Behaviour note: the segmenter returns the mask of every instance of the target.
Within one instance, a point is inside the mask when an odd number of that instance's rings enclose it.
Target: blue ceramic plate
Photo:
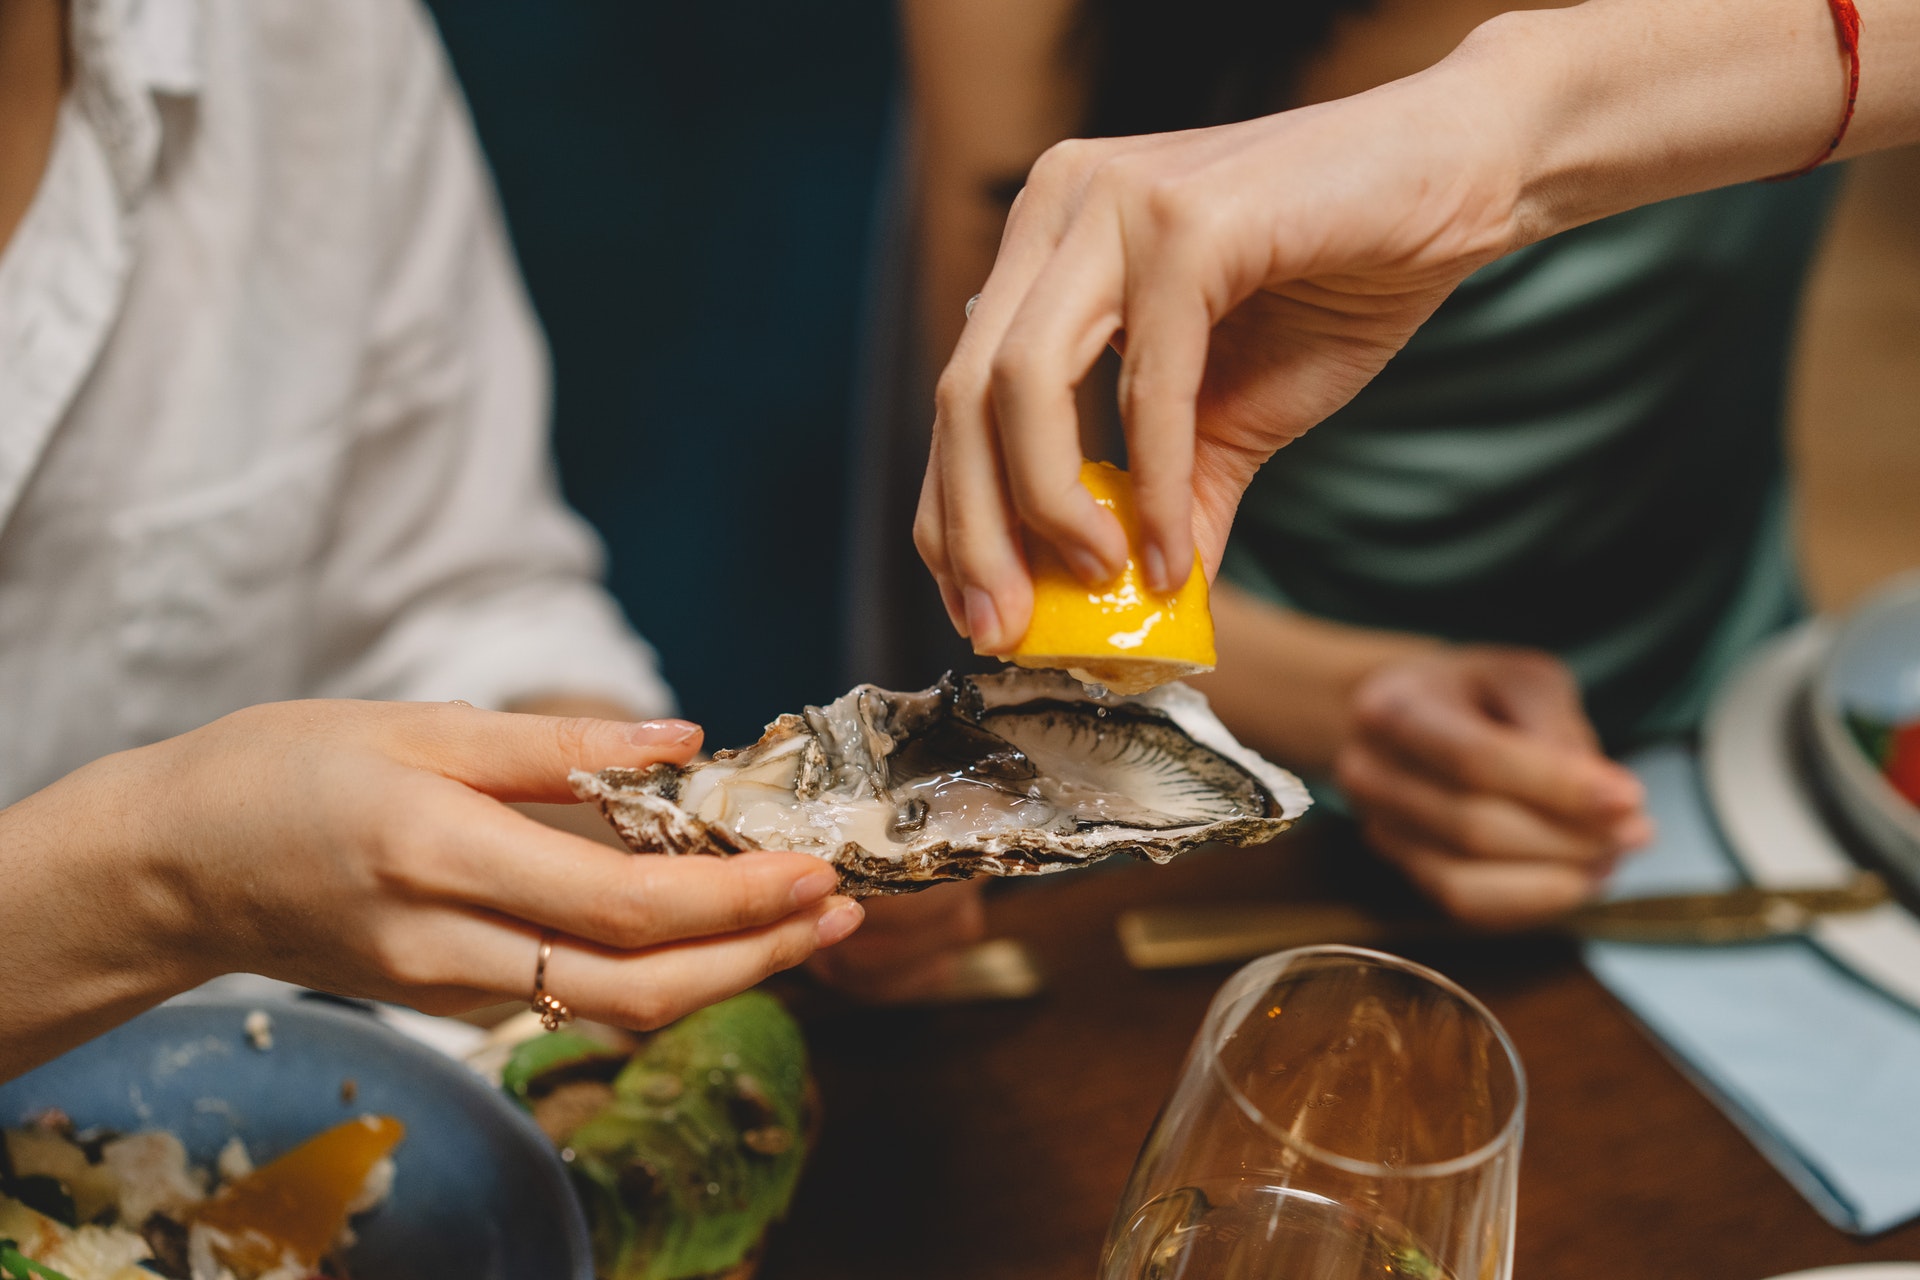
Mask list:
[[[326,1128],[367,1111],[395,1116],[406,1124],[391,1199],[355,1224],[360,1240],[348,1256],[357,1280],[592,1280],[590,1245],[584,1220],[557,1153],[523,1113],[477,1073],[356,1013],[308,1001],[258,1003],[213,1000],[162,1006],[0,1088],[0,1122],[9,1125],[56,1107],[82,1127],[165,1128],[180,1136],[194,1162],[209,1166],[228,1137],[238,1135],[258,1163]],[[272,1049],[252,1049],[243,1031],[244,1017],[258,1007],[272,1018]],[[352,1080],[353,1101],[343,1100],[343,1083]]]

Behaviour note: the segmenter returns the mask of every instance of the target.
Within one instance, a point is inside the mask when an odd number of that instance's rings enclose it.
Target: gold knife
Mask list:
[[[1116,926],[1128,962],[1139,969],[1171,968],[1241,960],[1292,947],[1322,943],[1373,945],[1486,938],[1490,935],[1438,917],[1386,916],[1344,903],[1298,902],[1154,907],[1124,912]],[[1867,910],[1890,900],[1889,890],[1879,876],[1864,871],[1843,885],[1799,888],[1740,887],[1724,891],[1621,899],[1580,907],[1548,928],[1582,939],[1666,945],[1726,945],[1802,934],[1819,917]]]

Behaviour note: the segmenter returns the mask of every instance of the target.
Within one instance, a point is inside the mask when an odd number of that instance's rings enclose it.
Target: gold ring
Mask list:
[[[573,1019],[573,1014],[566,1004],[545,990],[545,977],[552,950],[554,930],[546,930],[541,936],[534,982],[531,1011],[539,1015],[544,1028],[549,1032],[556,1031]]]

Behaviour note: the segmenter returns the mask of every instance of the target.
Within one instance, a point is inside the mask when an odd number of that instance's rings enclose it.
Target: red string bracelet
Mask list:
[[[1784,181],[1802,176],[1819,167],[1837,150],[1847,131],[1855,114],[1861,72],[1860,45],[1861,19],[1854,0],[1828,0],[1835,24],[1839,43],[1848,60],[1849,80],[1844,110],[1837,130],[1827,145],[1810,162],[1795,170],[1774,176],[1771,181]]]

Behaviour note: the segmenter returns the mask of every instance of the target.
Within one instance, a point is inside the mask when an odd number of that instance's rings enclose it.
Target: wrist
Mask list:
[[[52,802],[47,818],[60,829],[64,864],[73,882],[97,886],[87,907],[101,920],[100,955],[114,963],[141,967],[158,996],[172,995],[228,970],[228,959],[217,946],[219,931],[208,929],[202,905],[208,896],[200,880],[208,866],[184,820],[191,814],[197,789],[182,776],[175,739],[103,757],[65,777],[41,794]]]
[[[179,875],[150,838],[157,801],[150,790],[126,787],[127,761],[109,756],[0,811],[0,871],[8,890],[0,899],[0,968],[27,997],[0,1009],[0,1081],[45,1061],[219,972],[195,945],[187,913],[177,908]]]
[[[1516,163],[1515,247],[1639,205],[1797,169],[1830,137],[1844,107],[1845,69],[1825,0],[1758,0],[1729,6],[1652,6],[1627,0],[1590,0],[1568,8],[1509,11],[1479,26],[1443,65],[1492,104]]]

